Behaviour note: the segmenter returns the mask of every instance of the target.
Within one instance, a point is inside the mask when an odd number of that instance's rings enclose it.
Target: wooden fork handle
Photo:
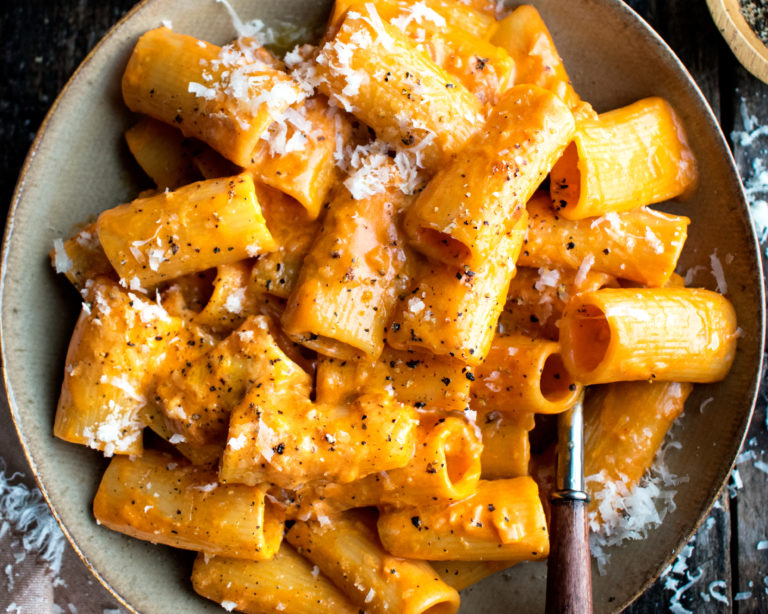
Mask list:
[[[562,498],[552,500],[551,507],[550,534],[551,538],[550,553],[548,560],[546,598],[546,614],[592,614],[591,567],[588,538],[587,517],[587,501]]]

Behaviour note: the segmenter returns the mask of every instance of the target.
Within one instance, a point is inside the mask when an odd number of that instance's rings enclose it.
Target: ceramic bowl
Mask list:
[[[3,246],[1,304],[2,355],[11,410],[29,462],[54,513],[77,552],[94,573],[129,609],[146,614],[221,612],[219,606],[194,595],[189,579],[193,555],[137,541],[97,526],[91,512],[92,499],[106,462],[97,452],[54,439],[52,427],[67,345],[80,305],[77,294],[49,266],[47,254],[55,238],[69,235],[75,224],[136,196],[138,171],[127,152],[122,135],[133,119],[120,102],[120,77],[138,35],[170,19],[175,30],[222,44],[235,36],[224,6],[212,0],[145,0],[113,28],[82,64],[53,106],[31,150],[16,191]],[[594,574],[595,611],[618,611],[644,590],[659,574],[699,525],[728,475],[749,422],[760,374],[764,322],[761,268],[755,236],[735,166],[717,122],[689,74],[667,46],[631,9],[618,0],[534,0],[549,26],[578,92],[599,110],[607,110],[653,94],[667,98],[681,114],[701,167],[701,184],[690,201],[661,207],[693,219],[680,270],[699,265],[709,271],[709,256],[717,248],[728,280],[728,296],[734,303],[743,335],[732,371],[722,383],[696,387],[676,435],[683,448],[669,452],[670,470],[691,479],[679,486],[676,511],[645,539],[614,549],[607,575]],[[543,611],[545,564],[524,564],[464,591],[462,612]],[[242,0],[231,2],[242,17],[321,25],[330,10],[330,0]],[[714,289],[715,278],[704,271],[695,282]],[[698,406],[711,396],[715,398],[701,414]]]

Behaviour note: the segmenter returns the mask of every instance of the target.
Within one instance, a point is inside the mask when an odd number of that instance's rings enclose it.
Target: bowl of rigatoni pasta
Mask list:
[[[761,370],[764,317],[760,256],[738,175],[715,118],[686,70],[656,34],[619,0],[539,1],[505,8],[486,0],[263,1],[148,0],[139,4],[101,41],[59,96],[33,146],[16,192],[3,248],[2,347],[7,391],[20,438],[55,516],[85,564],[133,612],[460,612],[543,611],[553,457],[552,421],[585,392],[585,448],[596,612],[621,610],[656,578],[705,517],[733,464],[751,415]]]

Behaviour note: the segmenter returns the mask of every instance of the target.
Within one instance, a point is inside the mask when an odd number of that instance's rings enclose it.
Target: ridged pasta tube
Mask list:
[[[223,482],[253,484],[270,482],[284,488],[295,488],[316,480],[350,482],[372,473],[394,469],[407,465],[413,454],[416,438],[417,419],[414,408],[394,401],[392,397],[381,393],[364,395],[344,405],[314,404],[309,398],[309,390],[293,390],[290,383],[273,376],[261,385],[253,386],[240,404],[234,409],[229,422],[229,437],[221,463],[220,478]]]
[[[172,126],[145,116],[125,132],[125,138],[129,149],[141,168],[155,183],[159,190],[172,189],[191,183],[201,177],[192,160],[206,147],[198,142],[185,139],[181,132]]]
[[[493,12],[489,15],[465,2],[457,2],[453,0],[424,0],[420,4],[428,10],[422,12],[428,14],[419,18],[414,9],[414,3],[410,0],[372,0],[382,20],[388,21],[398,17],[408,17],[414,15],[409,21],[430,30],[445,26],[458,29],[481,39],[487,39],[494,27],[495,23]],[[335,2],[330,21],[331,27],[338,27],[348,9],[366,4],[360,0],[339,0]]]
[[[467,368],[464,363],[446,356],[437,356],[425,350],[396,350],[386,345],[381,357],[375,362],[365,358],[358,360],[349,360],[321,357],[318,362],[316,386],[316,395],[319,402],[342,402],[357,395],[362,390],[379,390],[391,387],[398,401],[429,411],[464,411],[469,404],[470,381],[466,378]]]
[[[66,358],[63,384],[56,411],[54,434],[61,439],[103,451],[108,456],[115,454],[141,454],[143,447],[141,435],[144,425],[139,411],[147,403],[155,373],[165,360],[173,341],[183,332],[184,322],[172,317],[156,303],[126,291],[112,280],[98,277],[89,283],[85,291],[85,303],[72,336]]]
[[[592,108],[583,103],[572,87],[561,58],[557,50],[547,27],[534,6],[524,5],[518,7],[498,23],[489,41],[505,49],[516,63],[516,84],[534,84],[550,91],[560,98],[569,108],[575,111],[581,107],[588,113]]]
[[[473,270],[468,267],[459,268],[429,262],[415,277],[410,291],[400,296],[387,332],[387,343],[398,349],[422,347],[438,355],[447,355],[473,365],[481,364],[490,349],[499,316],[504,306],[509,283],[515,272],[515,263],[522,247],[528,214],[524,211],[511,233],[504,235],[498,248],[483,265]],[[469,379],[472,374],[464,374]]]
[[[596,119],[583,119],[579,122],[572,142],[552,169],[550,191],[554,206],[559,214],[567,219],[576,220],[602,215],[606,213],[626,211],[677,197],[684,198],[694,191],[698,178],[697,163],[686,137],[681,120],[670,105],[660,97],[645,98],[626,107],[600,114]]]
[[[414,454],[408,464],[401,468],[369,475],[360,480],[343,484],[333,483],[321,487],[314,492],[301,493],[301,499],[308,499],[310,512],[319,517],[325,511],[329,515],[339,511],[372,505],[417,506],[442,501],[446,503],[460,500],[473,494],[480,478],[482,444],[474,429],[464,418],[449,416],[430,421],[420,426]]]
[[[571,139],[574,128],[573,116],[566,106],[551,93],[532,85],[514,87],[506,92],[489,117],[486,129],[474,137],[454,161],[436,174],[408,211],[404,223],[405,229],[414,246],[432,259],[456,266],[476,267],[490,259],[504,236],[510,232],[520,218],[527,202],[544,179]]]
[[[529,475],[529,465],[531,454],[531,448],[529,438],[529,433],[535,426],[534,415],[530,413],[504,412],[493,410],[478,410],[477,423],[482,435],[483,449],[481,456],[481,477],[486,480],[505,479]]]
[[[162,407],[172,431],[184,437],[187,442],[199,445],[223,442],[228,429],[230,413],[241,401],[251,387],[265,381],[279,379],[290,382],[296,389],[309,391],[311,377],[284,354],[269,332],[269,320],[262,316],[250,316],[239,328],[204,354],[177,368],[158,384],[156,396]]]
[[[60,244],[56,240],[50,254],[51,263],[57,273],[63,273],[72,284],[80,291],[84,289],[88,281],[98,276],[112,278],[116,280],[117,276],[99,241],[95,222],[83,228],[73,236]]]
[[[255,289],[285,299],[289,297],[296,285],[304,259],[311,248],[320,228],[320,221],[310,220],[309,215],[297,201],[278,190],[264,185],[256,184],[256,191],[267,226],[278,247],[275,251],[260,255],[252,269],[252,284]]]
[[[164,27],[149,31],[140,37],[131,55],[122,80],[123,98],[129,109],[178,127],[185,136],[198,138],[239,166],[249,165],[259,139],[275,118],[291,105],[304,97],[299,85],[277,67],[276,61],[264,50],[251,42],[245,41],[222,48],[186,35],[179,34]]]
[[[566,410],[577,400],[582,388],[564,368],[559,343],[517,335],[496,336],[484,363],[474,369],[474,380],[471,390],[473,409],[483,408],[506,412],[544,413],[548,414],[559,413]]]
[[[353,358],[362,354],[377,359],[384,347],[384,328],[404,279],[402,273],[405,262],[402,237],[396,223],[396,216],[404,198],[401,192],[393,189],[356,201],[346,189],[340,188],[330,205],[318,234],[303,262],[300,273],[281,320],[286,333],[294,340],[323,354],[340,358]]]
[[[538,560],[546,557],[549,551],[549,541],[545,517],[535,481],[528,476],[508,480],[480,481],[476,493],[467,499],[448,506],[437,505],[386,510],[379,515],[378,532],[384,548],[395,556],[433,560],[507,561]]]
[[[94,499],[93,509],[96,520],[110,529],[147,541],[218,555],[256,560],[272,558],[282,541],[283,526],[282,515],[278,507],[266,500],[266,486],[222,485],[218,483],[215,470],[186,464],[177,457],[153,451],[147,451],[140,457],[115,457],[105,472]]]
[[[307,522],[297,521],[286,534],[287,541],[315,564],[359,607],[373,614],[397,613],[406,614],[455,614],[459,606],[459,594],[441,580],[427,562],[407,560],[393,556],[382,547],[376,534],[372,518],[363,512],[346,512],[334,518],[333,523]]]
[[[619,483],[628,490],[634,486],[652,464],[655,456],[673,422],[682,414],[686,400],[694,387],[689,383],[665,382],[620,382],[591,388],[585,400],[584,415],[584,471],[588,490],[593,496],[589,508],[596,511],[601,504],[594,496],[609,482]]]
[[[289,611],[293,614],[359,614],[359,609],[351,603],[343,593],[287,543],[283,542],[271,560],[254,561],[199,554],[195,561],[192,573],[192,585],[198,594],[219,604],[233,604],[233,608],[246,614],[278,614]]]
[[[276,249],[275,243],[269,232],[256,197],[253,181],[249,175],[243,174],[231,177],[198,182],[178,189],[117,206],[101,213],[97,221],[99,239],[110,262],[125,283],[132,288],[149,288],[161,282],[224,264],[228,264]]]
[[[646,380],[708,383],[721,380],[726,376],[734,359],[739,335],[734,308],[724,296],[708,290],[685,288],[631,289],[615,289],[607,288],[575,296],[569,302],[563,314],[560,340],[564,364],[573,378],[584,385],[623,381]]]
[[[340,102],[344,108],[375,130],[377,137],[392,145],[410,147],[425,168],[434,170],[458,153],[472,134],[483,123],[479,100],[454,77],[438,66],[393,26],[383,23],[373,3],[367,3],[362,14],[352,10],[348,11],[334,37],[322,46],[317,58],[320,91]]]
[[[334,156],[338,138],[346,140],[351,130],[349,121],[340,111],[330,110],[326,97],[318,96],[297,104],[285,111],[282,118],[271,125],[267,136],[259,143],[253,157],[256,162],[248,167],[260,181],[293,197],[304,207],[310,220],[316,219],[332,187],[340,179]]]
[[[687,217],[671,215],[646,208],[640,208],[622,213],[610,213],[601,217],[574,221],[568,220],[556,213],[547,194],[540,192],[529,201],[527,208],[529,215],[527,239],[518,260],[518,265],[532,267],[562,267],[577,270],[577,277],[583,277],[591,270],[656,287],[664,286],[674,271],[687,237],[687,228],[690,222]]]
[[[485,105],[491,106],[496,103],[499,95],[514,84],[515,63],[504,49],[486,40],[493,24],[488,24],[488,17],[458,2],[433,1],[416,3],[400,0],[375,0],[374,4],[382,20],[397,29],[413,41],[418,48],[423,49],[436,64],[455,77]],[[365,2],[358,0],[335,2],[331,23],[338,23],[346,10],[352,8],[359,13],[365,13]]]

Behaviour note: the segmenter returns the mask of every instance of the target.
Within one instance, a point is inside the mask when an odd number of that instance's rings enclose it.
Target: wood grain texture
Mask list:
[[[81,61],[112,25],[135,4],[135,0],[70,0],[55,2],[48,0],[26,0],[22,2],[3,2],[0,9],[0,82],[0,142],[4,143],[0,150],[0,203],[7,209],[23,161],[39,126],[57,95]]]
[[[746,69],[762,81],[768,83],[768,49],[753,31],[740,12],[740,0],[707,0],[707,4],[715,23],[735,55]]]
[[[591,569],[587,525],[587,503],[582,501],[555,500],[551,505],[550,530],[550,553],[547,565],[547,597],[546,610],[547,614],[592,614]]]
[[[13,187],[34,134],[53,100],[81,60],[112,24],[131,8],[135,0],[29,0],[0,4],[0,143],[0,197],[5,208],[10,203]],[[739,473],[744,484],[733,499],[723,496],[692,541],[690,554],[685,559],[687,570],[671,571],[656,583],[627,610],[630,614],[670,612],[672,600],[680,589],[690,585],[679,596],[680,612],[768,612],[765,578],[768,567],[768,549],[757,550],[761,541],[768,540],[768,477],[755,461],[768,462],[768,431],[765,424],[766,388],[765,383],[745,450],[756,454],[739,465]],[[695,77],[727,133],[745,128],[745,117],[755,116],[757,125],[768,125],[768,88],[739,65],[709,17],[705,4],[699,0],[628,0],[628,4],[638,11],[669,43]],[[752,166],[755,160],[766,156],[768,136],[744,141],[738,138],[731,143],[737,162],[746,182],[759,173]],[[116,607],[105,593],[94,600],[94,612],[101,613],[104,608]],[[754,191],[755,197],[768,200],[768,192]],[[82,577],[90,577],[84,567]],[[66,601],[59,604],[66,610]]]
[[[732,500],[736,520],[733,524],[733,591],[734,595],[733,610],[739,613],[768,611],[768,467],[768,425],[766,419],[766,405],[768,401],[768,391],[764,380],[756,409],[737,468],[743,486]],[[768,147],[768,137],[754,131],[768,124],[768,86],[757,80],[739,65],[732,75],[733,100],[732,123],[727,131],[738,167],[748,191],[753,201],[768,200],[768,186],[759,178],[766,165],[766,151]],[[764,253],[763,266],[768,266]]]

